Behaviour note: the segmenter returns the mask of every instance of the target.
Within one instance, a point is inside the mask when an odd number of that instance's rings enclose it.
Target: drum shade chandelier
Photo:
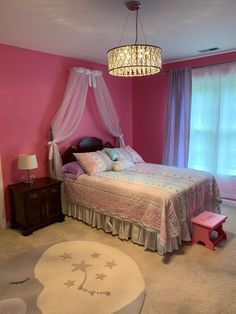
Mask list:
[[[161,55],[161,48],[157,46],[144,44],[137,44],[138,36],[138,22],[139,20],[138,11],[141,7],[141,3],[138,1],[130,1],[126,3],[127,8],[131,11],[136,11],[136,32],[135,43],[130,45],[125,45],[116,47],[108,50],[108,70],[110,74],[116,76],[127,77],[146,76],[156,74],[160,72],[162,64]]]

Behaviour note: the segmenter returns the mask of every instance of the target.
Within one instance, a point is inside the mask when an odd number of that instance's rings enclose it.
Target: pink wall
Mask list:
[[[142,78],[135,78],[133,81],[133,146],[141,155],[145,161],[150,162],[161,163],[162,159],[162,155],[165,126],[167,95],[168,75],[158,75]]]
[[[168,95],[168,70],[175,68],[192,67],[198,67],[227,62],[236,61],[236,51],[234,52],[188,60],[180,62],[171,63],[164,65],[161,73],[152,77],[146,78],[138,78],[133,80],[133,146],[143,157],[146,161],[150,162],[161,163],[165,137],[165,131],[166,123],[165,125]],[[220,181],[219,184],[222,192],[226,194],[235,194],[236,179],[232,178],[231,182],[227,187],[227,183]],[[231,183],[233,179],[234,184]]]
[[[17,158],[20,153],[36,153],[40,167],[33,172],[38,177],[48,175],[48,163],[47,159],[48,147],[48,138],[49,126],[52,119],[60,105],[62,99],[68,76],[68,70],[70,67],[79,66],[95,69],[102,70],[122,124],[124,134],[127,143],[132,145],[132,83],[130,79],[124,80],[112,77],[107,72],[106,66],[81,60],[52,55],[19,48],[0,44],[0,108],[1,112],[0,117],[0,129],[1,139],[0,143],[3,173],[3,178],[5,190],[5,198],[7,214],[7,222],[10,218],[9,201],[8,192],[6,188],[8,184],[18,182],[22,176],[22,172],[17,169]],[[85,113],[76,134],[66,143],[75,143],[77,139],[86,136],[97,136],[105,140],[113,141],[114,139],[104,131],[101,122],[97,115],[97,111],[92,93],[89,91]],[[61,149],[67,144],[63,143]]]

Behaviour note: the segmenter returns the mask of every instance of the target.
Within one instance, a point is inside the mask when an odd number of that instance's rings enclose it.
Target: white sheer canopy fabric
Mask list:
[[[69,78],[62,103],[53,120],[51,124],[53,139],[49,144],[49,156],[50,176],[54,178],[61,179],[62,177],[62,164],[57,144],[63,141],[73,134],[77,128],[81,120],[84,110],[86,100],[87,96],[88,86],[88,76],[85,69],[76,69],[72,68],[70,71]]]
[[[88,86],[93,87],[96,102],[100,116],[104,125],[105,130],[114,136],[119,138],[119,142],[124,146],[123,138],[118,117],[112,100],[102,75],[102,71],[93,71],[83,68],[72,68],[70,71],[69,77],[62,103],[53,120],[51,126],[53,140],[49,142],[49,156],[50,176],[53,178],[62,179],[62,164],[58,146],[57,144],[69,138],[77,129],[82,118],[86,102],[88,90]]]
[[[93,89],[96,102],[99,114],[105,128],[107,132],[118,138],[119,144],[119,146],[124,146],[123,134],[122,134],[117,114],[114,105],[107,87],[103,78],[100,74],[99,76],[95,76],[95,80],[96,84],[93,85]]]

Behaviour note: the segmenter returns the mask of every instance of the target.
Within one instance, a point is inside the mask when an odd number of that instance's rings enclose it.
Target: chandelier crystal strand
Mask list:
[[[113,48],[108,51],[108,70],[111,75],[118,76],[124,76],[128,77],[137,76],[143,76],[156,74],[160,72],[162,64],[161,59],[161,48],[156,46],[148,45],[139,44],[135,45],[129,45]]]
[[[136,11],[136,34],[135,43],[131,45],[126,45],[113,48],[108,51],[108,70],[111,75],[127,77],[144,76],[156,74],[160,72],[162,66],[161,53],[161,48],[157,46],[144,44],[137,44],[137,39],[138,31],[137,26],[138,18],[138,14]],[[131,1],[127,3],[128,9],[133,11],[135,10],[137,11],[141,6],[140,2],[136,1]]]

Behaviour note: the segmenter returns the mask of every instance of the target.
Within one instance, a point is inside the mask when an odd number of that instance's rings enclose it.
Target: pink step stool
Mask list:
[[[207,248],[213,250],[215,249],[215,245],[224,239],[227,239],[226,233],[223,230],[222,225],[228,217],[223,215],[213,213],[208,211],[204,211],[204,212],[197,216],[191,219],[192,222],[194,226],[194,233],[192,237],[192,243],[196,243],[196,244],[200,241],[204,243]],[[217,231],[218,233],[218,237],[212,241],[211,237],[211,233],[212,231]]]

